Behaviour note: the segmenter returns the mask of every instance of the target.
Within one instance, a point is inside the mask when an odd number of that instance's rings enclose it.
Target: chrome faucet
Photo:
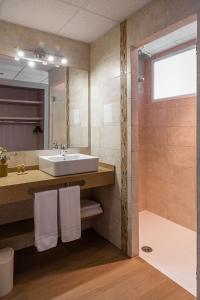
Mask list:
[[[60,154],[60,155],[64,156],[65,152],[66,152],[67,146],[66,145],[61,143],[60,145],[56,142],[54,142],[53,145],[52,149],[59,149],[60,151],[59,150]]]
[[[59,147],[58,148],[58,144],[59,143],[55,142],[54,141],[52,149],[58,149]]]
[[[67,148],[65,144],[61,144],[60,147],[60,155],[64,156],[65,154],[66,148]]]

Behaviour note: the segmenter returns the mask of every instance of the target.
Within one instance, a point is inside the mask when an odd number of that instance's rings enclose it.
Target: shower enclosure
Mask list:
[[[132,60],[137,59],[137,81],[132,80],[132,85],[137,84],[137,106],[132,108],[137,108],[139,122],[137,132],[133,133],[133,138],[137,139],[137,161],[133,162],[133,167],[137,165],[139,216],[139,255],[144,259],[194,295],[196,295],[196,188],[196,59],[196,43],[195,39],[183,42],[178,45],[172,43],[178,34],[187,34],[187,26],[192,27],[195,35],[196,23],[187,25],[170,36],[166,37],[168,44],[162,51],[157,50],[162,44],[159,39],[148,44],[138,51],[133,49]],[[171,38],[171,46],[168,45]],[[135,62],[131,61],[134,67]]]

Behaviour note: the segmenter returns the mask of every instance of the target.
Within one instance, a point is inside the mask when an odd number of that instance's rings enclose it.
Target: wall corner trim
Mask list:
[[[121,127],[121,248],[124,254],[128,254],[128,207],[127,174],[127,155],[128,157],[127,148],[128,141],[127,138],[127,21],[125,21],[120,24],[120,89],[121,93],[120,98],[120,109],[121,115],[120,119]]]

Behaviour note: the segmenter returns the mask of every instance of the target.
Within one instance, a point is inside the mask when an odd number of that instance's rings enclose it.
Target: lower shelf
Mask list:
[[[34,220],[32,219],[26,219],[28,220],[23,220],[7,224],[1,225],[0,228],[0,248],[8,247],[12,247],[14,250],[18,250],[30,247],[34,245]],[[83,220],[97,216],[103,213],[103,211],[100,205],[93,201],[84,200],[81,209],[81,219],[83,224]]]

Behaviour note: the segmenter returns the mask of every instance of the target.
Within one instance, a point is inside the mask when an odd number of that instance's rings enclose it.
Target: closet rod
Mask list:
[[[0,124],[4,125],[7,124],[14,124],[12,125],[17,124],[26,124],[31,125],[40,123],[37,121],[31,121],[33,122],[29,121],[31,122],[27,121],[0,121]]]

